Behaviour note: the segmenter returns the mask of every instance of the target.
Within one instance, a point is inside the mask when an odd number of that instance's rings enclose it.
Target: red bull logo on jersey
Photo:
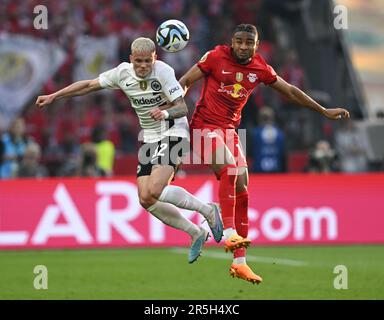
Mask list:
[[[218,88],[218,92],[222,92],[230,95],[234,98],[239,99],[243,99],[248,97],[248,90],[245,88],[239,83],[228,85],[224,85],[224,83],[221,83],[221,85],[219,89]]]

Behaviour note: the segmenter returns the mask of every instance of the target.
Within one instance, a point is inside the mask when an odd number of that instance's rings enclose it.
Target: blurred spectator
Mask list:
[[[340,163],[341,171],[350,173],[366,171],[367,169],[367,159],[365,151],[365,147],[363,139],[361,134],[354,121],[350,119],[348,120],[344,120],[341,128],[337,131],[335,135],[336,149],[340,157]]]
[[[384,110],[378,110],[376,113],[376,118],[382,120],[384,120]]]
[[[310,152],[309,159],[309,163],[307,171],[310,172],[323,173],[327,173],[337,171],[337,155],[335,151],[331,147],[330,143],[325,140],[321,140],[316,143],[315,148]]]
[[[17,177],[44,177],[48,176],[48,170],[43,166],[39,162],[41,158],[41,150],[38,144],[34,142],[30,142],[26,147],[24,155],[22,160],[17,171]]]
[[[77,174],[83,177],[101,177],[106,176],[106,172],[97,164],[98,162],[98,156],[96,146],[92,143],[86,143],[82,145],[82,153],[81,157],[80,172]]]
[[[294,50],[290,50],[287,55],[285,61],[285,62],[281,68],[280,74],[282,78],[291,84],[303,90],[305,86],[304,71],[302,67],[299,63],[297,54]],[[283,96],[281,97],[286,100],[283,101],[287,101],[285,97]]]
[[[81,156],[81,150],[75,135],[73,132],[69,131],[69,132],[64,133],[63,139],[59,146],[57,151],[59,155],[60,163],[61,165],[58,174],[60,176],[76,176],[80,164]]]
[[[307,147],[306,142],[305,128],[310,124],[306,116],[306,112],[309,111],[300,107],[282,95],[279,95],[279,103],[277,123],[281,125],[286,133],[289,137],[288,144],[289,149],[298,150]],[[302,90],[305,90],[304,79],[304,71],[299,63],[297,54],[294,50],[290,50],[285,58],[284,64],[280,67],[280,76],[286,81]]]
[[[113,143],[109,140],[107,140],[106,136],[106,132],[103,126],[98,126],[94,127],[92,134],[92,140],[96,154],[96,166],[104,171],[106,175],[111,176],[113,172],[114,159],[115,155],[115,147]]]
[[[5,150],[5,146],[1,138],[0,141],[0,169],[3,162],[3,158]],[[2,135],[0,131],[0,133],[0,138]],[[0,177],[1,179],[1,174]]]
[[[15,120],[11,126],[8,132],[2,133],[1,140],[3,145],[3,149],[2,162],[0,166],[0,178],[10,178],[15,176],[18,169],[18,166],[24,154],[27,145],[29,140],[25,133],[25,124],[24,119],[20,117]]]
[[[254,128],[252,133],[253,153],[253,171],[261,173],[271,173],[286,172],[286,166],[285,141],[284,133],[274,124],[274,111],[269,107],[263,107],[260,111],[260,119],[259,121],[260,125]]]

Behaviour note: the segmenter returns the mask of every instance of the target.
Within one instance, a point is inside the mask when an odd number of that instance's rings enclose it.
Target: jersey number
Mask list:
[[[153,156],[152,155],[152,159],[153,159],[157,157],[163,157],[165,156],[164,152],[166,149],[168,145],[166,143],[162,143],[161,145],[157,147]]]

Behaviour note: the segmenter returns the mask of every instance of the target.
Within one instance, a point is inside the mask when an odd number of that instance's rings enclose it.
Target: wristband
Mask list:
[[[169,113],[165,110],[160,111],[163,113],[165,119],[168,119],[169,117]]]

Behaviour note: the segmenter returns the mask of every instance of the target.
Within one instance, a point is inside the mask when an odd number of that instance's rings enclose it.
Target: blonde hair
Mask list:
[[[132,42],[131,47],[131,52],[140,52],[151,53],[156,51],[155,43],[149,38],[139,37]]]

